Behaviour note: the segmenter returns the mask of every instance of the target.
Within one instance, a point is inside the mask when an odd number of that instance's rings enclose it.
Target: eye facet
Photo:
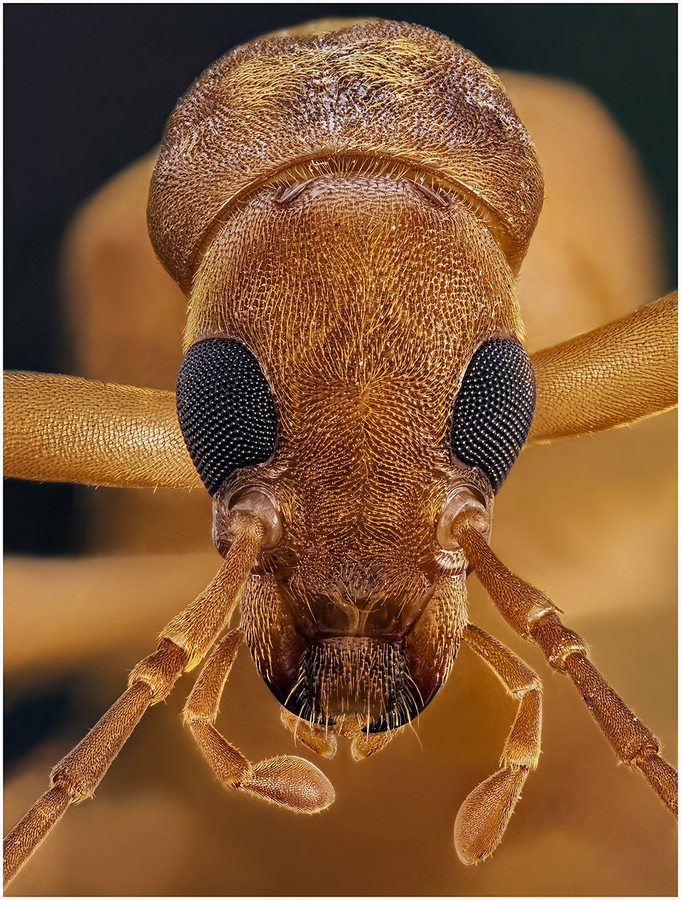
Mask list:
[[[489,481],[496,494],[523,446],[530,428],[535,404],[535,383],[531,362],[520,344],[510,339],[490,339],[481,345],[474,353],[465,372],[453,409],[450,434],[450,446],[452,454],[465,465],[478,468]]]
[[[247,347],[235,340],[217,338],[203,341],[190,347],[178,373],[176,395],[179,424],[188,450],[201,479],[212,496],[216,495],[228,477],[240,468],[267,461],[275,450],[277,425],[273,401],[268,382],[255,356]]]

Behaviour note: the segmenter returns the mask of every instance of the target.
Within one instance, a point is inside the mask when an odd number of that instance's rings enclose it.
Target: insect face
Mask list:
[[[261,41],[231,54],[209,69],[183,99],[170,121],[149,197],[150,225],[158,253],[189,294],[188,349],[178,383],[178,410],[187,446],[214,501],[216,546],[228,548],[231,504],[248,489],[277,521],[281,537],[260,560],[242,597],[242,620],[248,644],[264,679],[288,712],[331,731],[376,734],[403,726],[431,700],[449,673],[464,628],[466,559],[446,530],[453,509],[473,502],[489,530],[492,492],[499,487],[529,431],[534,399],[531,367],[525,355],[514,277],[539,209],[541,178],[531,145],[494,75],[469,53],[422,29],[380,23],[288,43]],[[217,168],[207,189],[206,145],[219,142],[211,159],[230,158],[230,169]],[[510,192],[503,181],[511,171],[524,173]],[[497,157],[510,162],[503,178],[498,176]],[[261,79],[277,80],[274,94]],[[444,123],[435,134],[427,121]]]

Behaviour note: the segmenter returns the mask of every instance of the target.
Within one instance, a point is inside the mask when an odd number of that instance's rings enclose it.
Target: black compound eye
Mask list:
[[[249,349],[237,341],[226,339],[211,339],[190,346],[178,374],[176,394],[179,424],[189,453],[202,480],[211,495],[215,496],[229,476],[243,467],[267,461],[274,453],[277,426],[274,406],[268,382],[256,358]]]
[[[465,465],[478,468],[488,479],[494,492],[498,491],[523,446],[530,428],[535,404],[535,382],[531,362],[520,344],[510,339],[490,339],[481,345],[474,353],[465,372],[453,409],[450,436],[451,453]]]

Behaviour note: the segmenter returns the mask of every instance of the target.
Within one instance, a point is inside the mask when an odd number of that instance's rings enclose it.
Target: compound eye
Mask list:
[[[176,393],[179,424],[190,456],[204,484],[212,496],[216,495],[229,476],[243,467],[267,461],[274,453],[277,425],[273,401],[268,382],[255,356],[247,347],[235,340],[218,338],[203,341],[190,347],[178,373]]]
[[[494,492],[498,491],[523,446],[530,428],[535,404],[535,383],[531,362],[520,344],[510,339],[490,339],[481,345],[474,353],[465,372],[453,409],[450,434],[450,446],[452,454],[465,465],[479,469],[488,480]]]

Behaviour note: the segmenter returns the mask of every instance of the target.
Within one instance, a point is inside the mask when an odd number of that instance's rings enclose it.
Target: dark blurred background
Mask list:
[[[4,367],[69,373],[70,360],[59,308],[56,267],[63,230],[78,205],[117,171],[155,146],[174,103],[203,68],[228,49],[263,32],[312,18],[331,16],[377,16],[419,23],[443,32],[494,66],[559,76],[585,85],[604,102],[637,149],[661,211],[668,256],[670,288],[676,283],[672,254],[676,246],[677,96],[677,6],[673,4],[13,4],[4,6],[5,146],[5,324]],[[83,489],[68,485],[45,484],[5,481],[5,547],[9,552],[49,554],[76,553],[81,545],[78,511]]]

